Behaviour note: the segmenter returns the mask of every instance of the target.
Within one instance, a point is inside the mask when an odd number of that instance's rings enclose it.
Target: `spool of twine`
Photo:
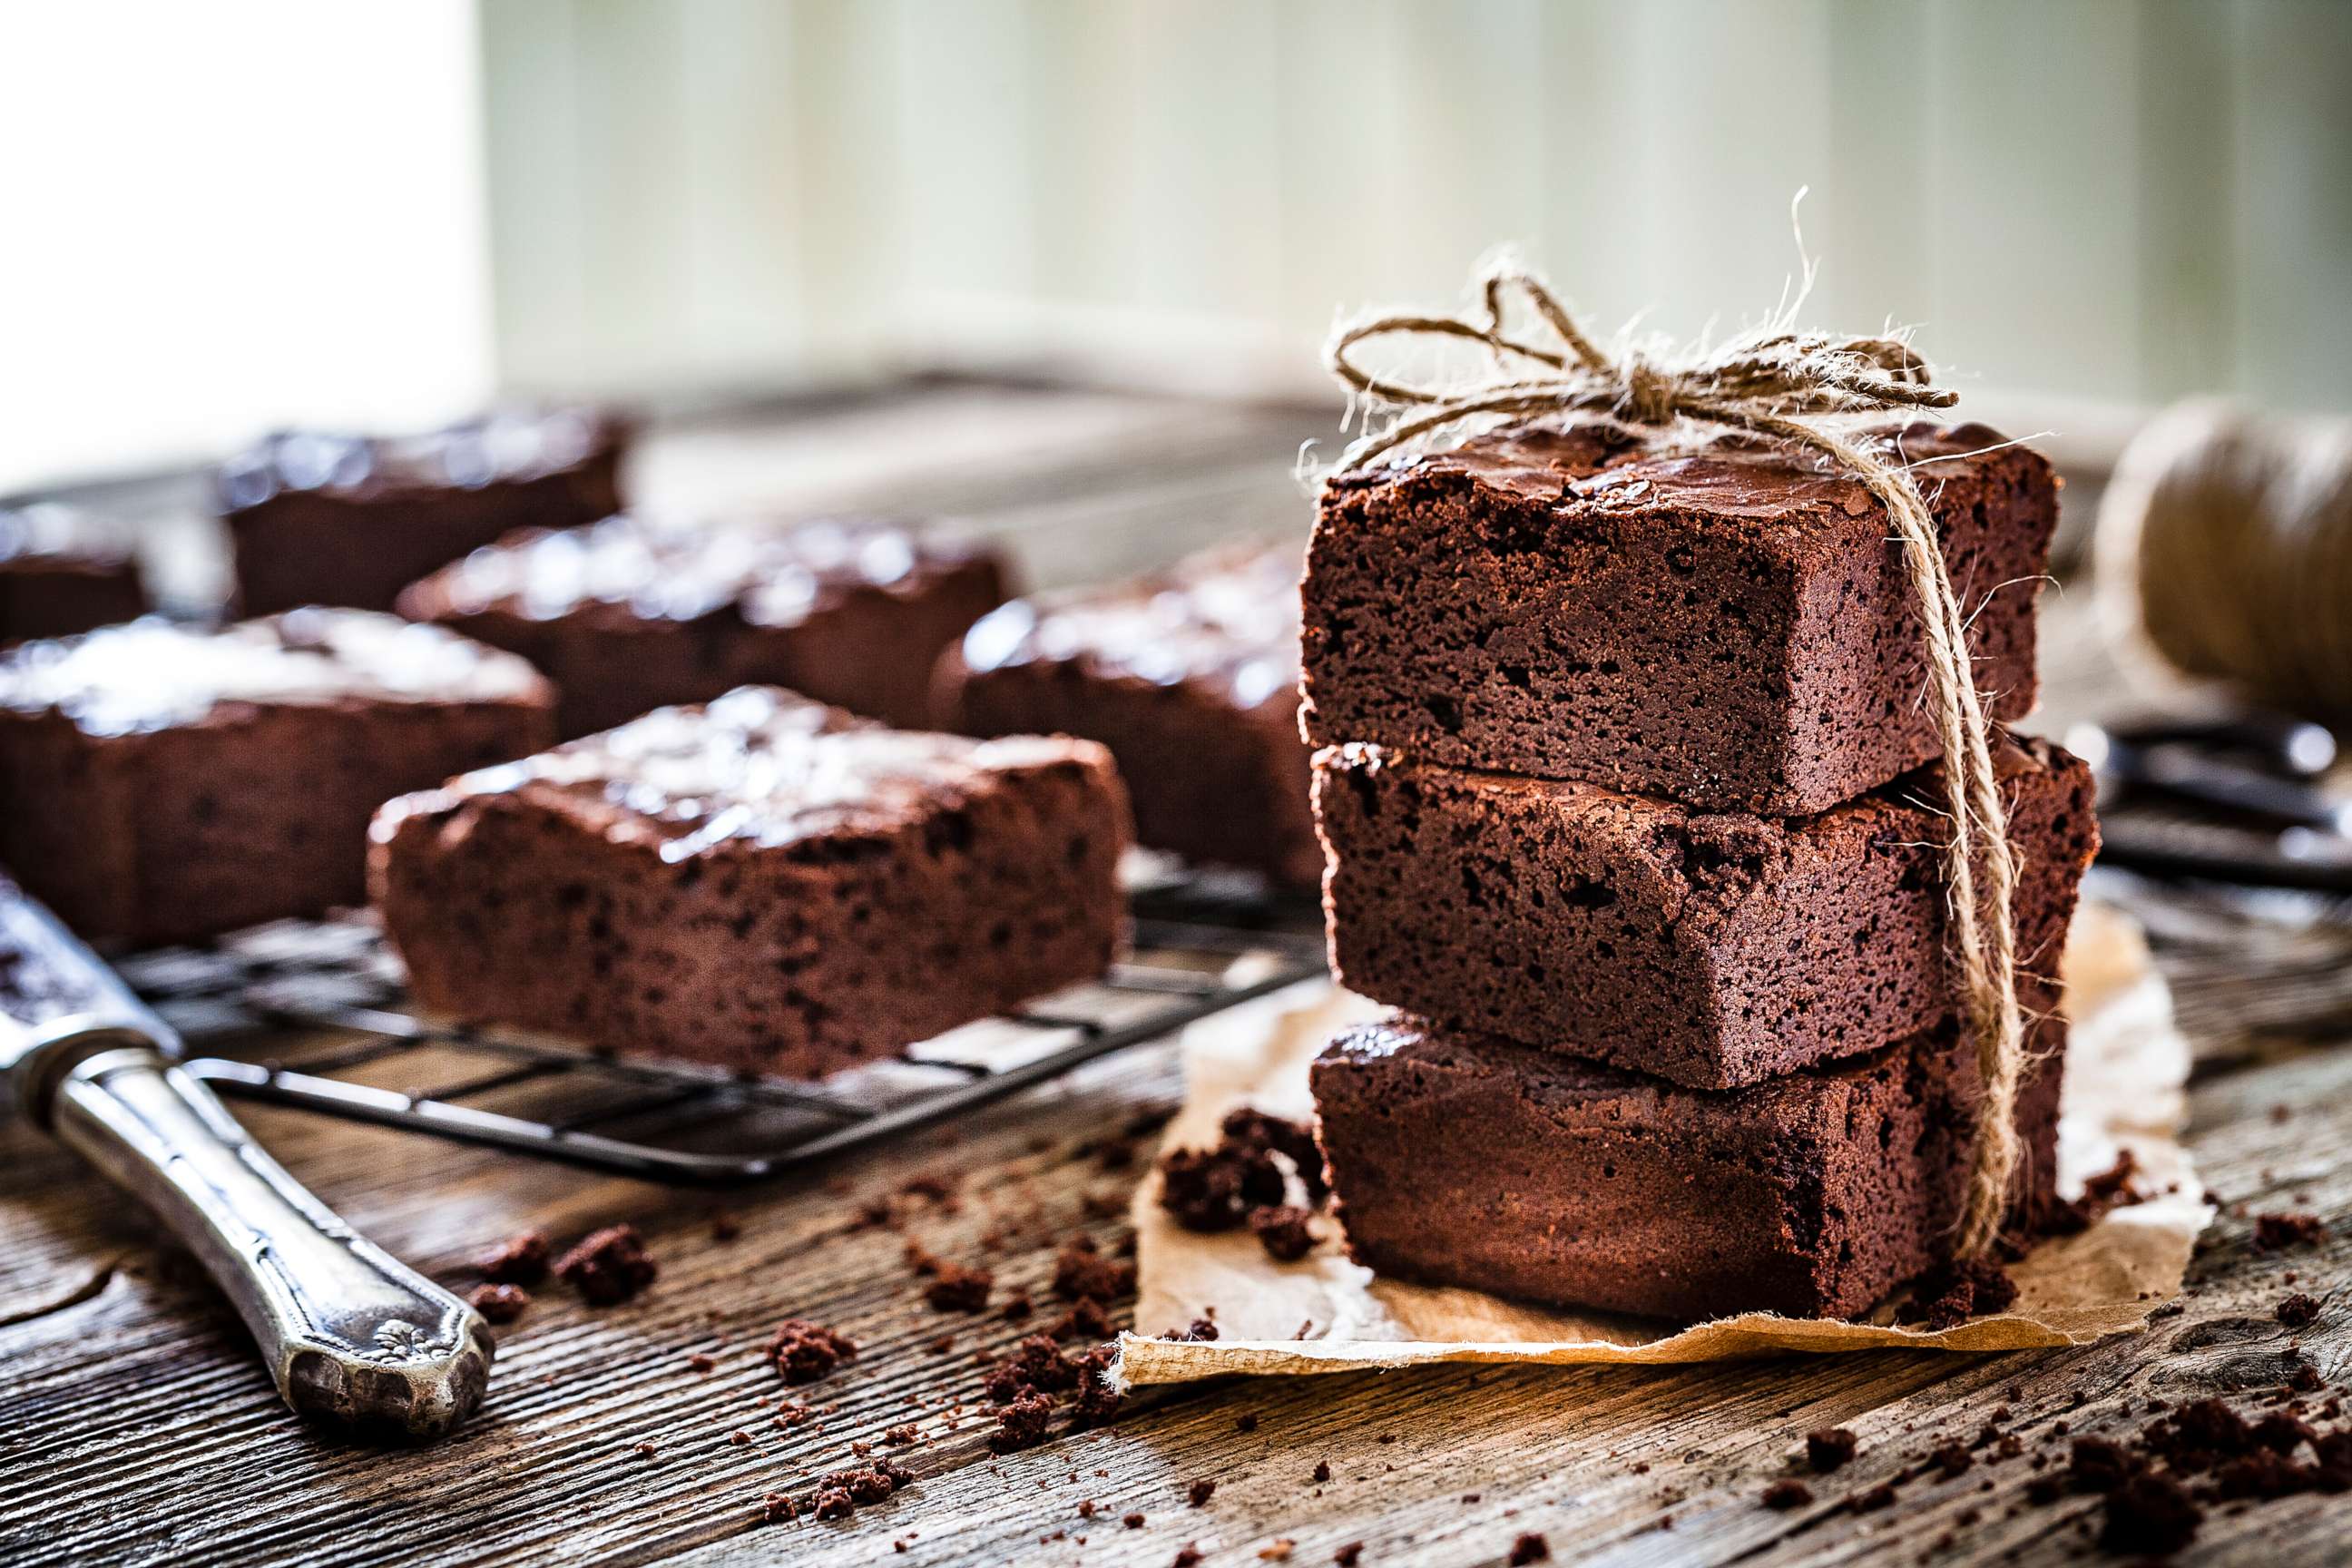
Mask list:
[[[2100,605],[2106,629],[2130,662],[2154,661],[2172,676],[2321,721],[2352,716],[2352,418],[2263,418],[2224,405],[2201,401],[2175,407],[2147,426],[2127,447],[2100,508],[2094,547]]]

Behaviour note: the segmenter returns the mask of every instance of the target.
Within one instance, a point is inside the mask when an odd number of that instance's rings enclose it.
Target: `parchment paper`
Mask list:
[[[2079,910],[2063,963],[2071,1029],[2060,1133],[2060,1190],[2071,1196],[2128,1146],[2140,1163],[2135,1184],[2149,1200],[2114,1210],[2081,1235],[2047,1240],[2010,1270],[2021,1291],[2012,1310],[1937,1331],[1872,1322],[1802,1321],[1754,1312],[1681,1329],[1610,1315],[1547,1310],[1469,1291],[1382,1280],[1346,1258],[1328,1214],[1316,1219],[1323,1241],[1297,1264],[1276,1263],[1248,1232],[1207,1237],[1181,1230],[1159,1205],[1157,1175],[1142,1184],[1134,1204],[1140,1288],[1136,1332],[1124,1335],[1113,1379],[1136,1386],[1219,1375],[1323,1373],[1445,1362],[1684,1363],[1795,1352],[1825,1353],[1894,1347],[1970,1352],[2062,1345],[2144,1328],[2149,1313],[2178,1294],[2195,1238],[2214,1213],[2179,1142],[2189,1048],[2173,1024],[2170,998],[2135,923],[2114,909],[2087,901]],[[1316,982],[1195,1026],[1185,1040],[1186,1104],[1167,1130],[1162,1148],[1213,1145],[1223,1114],[1239,1103],[1298,1119],[1311,1114],[1306,1068],[1339,1024],[1379,1011],[1362,999]],[[1213,1342],[1171,1342],[1151,1336],[1212,1314],[1221,1331]]]

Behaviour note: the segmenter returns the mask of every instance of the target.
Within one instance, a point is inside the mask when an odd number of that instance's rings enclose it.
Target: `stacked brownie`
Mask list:
[[[1069,732],[1108,746],[1132,795],[1139,841],[1194,861],[1246,868],[1286,887],[1312,887],[1323,869],[1308,804],[1310,752],[1300,740],[1297,720],[1299,546],[1293,543],[1234,543],[1192,557],[1170,570],[1105,588],[1009,603],[981,620],[940,662],[934,711],[942,727],[974,734]]]
[[[708,701],[741,684],[777,685],[905,728],[928,724],[931,670],[942,651],[1003,598],[1003,569],[994,552],[875,521],[819,520],[788,526],[692,526],[622,513],[575,530],[522,530],[409,586],[397,600],[401,612],[521,655],[556,683],[562,731],[575,737],[615,726],[660,706]]]
[[[1392,467],[1340,475],[1327,490],[1305,577],[1302,726],[1312,742],[1333,968],[1344,984],[1402,1011],[1336,1039],[1313,1068],[1324,1146],[1352,1252],[1384,1274],[1680,1321],[1748,1310],[1850,1316],[1949,1257],[1982,1095],[1951,962],[1943,790],[1916,601],[1883,509],[1860,482],[1809,453],[1738,442],[1669,456],[1608,428],[1524,425]],[[1995,718],[2020,718],[2034,702],[2034,599],[2057,510],[2049,465],[1979,426],[1900,432],[1969,619],[1974,678]],[[2020,876],[2012,910],[2032,1062],[2014,1110],[2024,1153],[2011,1213],[2027,1221],[2052,1201],[2063,1037],[2054,973],[2080,878],[2097,845],[2088,769],[2058,747],[1995,731],[1992,749]]]

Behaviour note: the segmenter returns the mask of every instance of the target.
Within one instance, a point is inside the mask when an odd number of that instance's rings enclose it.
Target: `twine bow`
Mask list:
[[[1983,1085],[1958,1244],[1962,1257],[1979,1256],[1997,1240],[2020,1154],[2013,1110],[2025,1059],[2011,911],[2016,874],[1981,704],[1970,671],[1964,615],[1947,570],[1931,513],[1906,468],[1816,421],[1831,416],[1953,406],[1956,395],[1929,386],[1927,366],[1898,338],[1841,338],[1770,327],[1671,361],[1629,351],[1613,360],[1596,346],[1539,279],[1504,261],[1481,277],[1482,319],[1407,314],[1379,316],[1343,325],[1325,352],[1329,370],[1358,394],[1399,414],[1348,448],[1340,466],[1349,468],[1483,416],[1526,417],[1565,412],[1591,414],[1628,427],[1660,433],[1681,420],[1750,433],[1822,452],[1862,481],[1892,520],[1920,614],[1952,831],[1945,855],[1963,1009]],[[1350,356],[1360,343],[1396,336],[1458,338],[1485,345],[1494,374],[1470,384],[1422,385],[1366,372]],[[1550,331],[1552,343],[1526,341],[1506,332],[1503,305],[1515,291]]]

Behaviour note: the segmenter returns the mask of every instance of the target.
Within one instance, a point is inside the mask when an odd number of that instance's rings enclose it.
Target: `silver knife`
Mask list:
[[[451,1432],[474,1410],[486,1389],[494,1347],[484,1321],[470,1307],[356,1234],[266,1154],[202,1084],[174,1065],[183,1051],[174,1032],[48,912],[0,876],[0,1114],[20,1113],[148,1205],[209,1270],[245,1320],[286,1403],[298,1413],[368,1436],[425,1441]]]

